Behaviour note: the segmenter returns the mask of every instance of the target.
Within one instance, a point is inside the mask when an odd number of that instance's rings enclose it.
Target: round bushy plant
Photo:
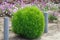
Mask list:
[[[13,14],[12,21],[12,26],[13,32],[17,33],[16,34],[21,36],[25,38],[32,39],[36,38],[41,37],[42,33],[43,35],[45,22],[44,20],[44,16],[42,12],[41,13],[41,9],[40,11],[36,6],[29,6],[31,7],[28,6],[19,10],[15,13]]]

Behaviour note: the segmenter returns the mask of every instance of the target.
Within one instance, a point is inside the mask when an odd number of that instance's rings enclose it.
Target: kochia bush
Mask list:
[[[12,18],[12,26],[13,32],[17,33],[16,34],[21,36],[25,38],[32,39],[36,38],[41,37],[41,36],[44,31],[44,24],[45,26],[44,16],[42,12],[41,13],[41,9],[40,11],[36,6],[29,6],[31,7],[26,7],[19,10],[15,13],[14,14]]]

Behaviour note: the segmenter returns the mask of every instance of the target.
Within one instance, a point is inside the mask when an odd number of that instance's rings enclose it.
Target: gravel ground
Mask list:
[[[41,40],[60,40],[60,24],[57,28],[57,24],[53,23],[49,23],[48,26],[48,33],[44,33],[41,38]],[[10,31],[9,36],[9,40],[26,40],[24,39],[20,38],[14,34],[14,33]],[[0,18],[0,40],[3,40],[3,31],[4,33],[3,28],[3,20],[4,19]],[[38,39],[33,39],[36,40],[40,40],[40,38]],[[29,39],[25,39],[27,40]],[[30,38],[30,40],[31,40],[31,39]]]

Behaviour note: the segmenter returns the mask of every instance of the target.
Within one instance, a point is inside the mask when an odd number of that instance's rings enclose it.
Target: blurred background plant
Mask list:
[[[53,20],[57,20],[57,17],[51,14],[50,14],[48,18],[49,18],[49,22],[51,23],[55,21]]]
[[[0,15],[9,14],[7,15],[11,15],[14,11],[15,12],[20,8],[20,4],[16,2],[17,3],[13,4],[6,2],[2,2],[4,3],[0,4]],[[3,13],[4,14],[2,14],[2,13]]]
[[[9,1],[3,2],[3,4],[0,4],[8,8],[8,9],[12,9],[10,10],[11,11],[11,10],[15,10],[21,8],[21,3],[24,6],[23,4],[36,4],[42,11],[48,11],[51,10],[52,11],[52,10],[58,10],[58,4],[56,4],[54,3],[55,1],[54,2],[47,2],[43,0],[41,1],[41,0],[30,0],[30,1],[27,1],[27,0],[9,0]],[[26,2],[29,2],[29,3],[26,3]],[[4,8],[3,6],[2,8]],[[2,3],[2,2],[1,2]],[[1,6],[0,6],[1,7]],[[8,7],[7,6],[8,6]]]

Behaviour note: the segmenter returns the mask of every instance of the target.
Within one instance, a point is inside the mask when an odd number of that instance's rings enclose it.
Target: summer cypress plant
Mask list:
[[[36,38],[41,37],[42,33],[43,35],[45,22],[44,20],[44,16],[42,12],[41,13],[41,9],[40,11],[39,8],[35,6],[29,6],[31,7],[28,6],[19,10],[15,13],[13,14],[12,21],[12,26],[13,32],[20,36],[21,36],[28,39],[32,39]]]

